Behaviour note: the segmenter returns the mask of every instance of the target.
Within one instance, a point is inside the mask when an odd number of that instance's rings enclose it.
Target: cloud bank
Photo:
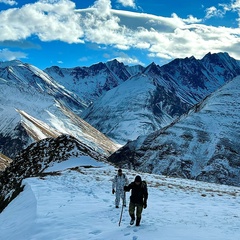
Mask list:
[[[0,3],[2,3],[13,6],[13,5],[17,5],[17,2],[13,0],[0,0]]]
[[[0,41],[17,41],[27,39],[32,36],[36,36],[42,41],[48,41],[59,40],[68,43],[84,44],[85,42],[111,46],[122,51],[133,49],[147,52],[149,57],[157,57],[163,59],[169,59],[180,58],[193,55],[198,58],[202,57],[208,52],[221,52],[226,51],[233,57],[240,59],[240,53],[239,49],[240,39],[240,28],[229,28],[222,26],[209,26],[204,24],[204,20],[217,16],[222,17],[229,11],[235,11],[240,15],[240,1],[237,0],[228,5],[213,6],[207,9],[205,18],[199,19],[191,15],[186,19],[182,19],[174,12],[170,18],[147,14],[112,9],[111,0],[97,0],[91,8],[77,10],[75,4],[71,1],[67,0],[51,1],[42,0],[32,4],[27,4],[20,8],[13,8],[0,12],[0,28],[1,30]],[[118,3],[128,7],[137,8],[136,3],[132,0],[118,0]],[[0,1],[10,4],[16,3],[14,1]]]

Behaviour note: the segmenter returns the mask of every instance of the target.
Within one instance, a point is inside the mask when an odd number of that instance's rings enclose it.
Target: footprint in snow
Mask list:
[[[103,231],[99,230],[94,230],[96,231],[89,232],[89,234],[97,235],[101,233]]]

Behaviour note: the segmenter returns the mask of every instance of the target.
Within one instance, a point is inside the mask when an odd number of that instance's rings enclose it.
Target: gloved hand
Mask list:
[[[115,189],[112,189],[112,194],[116,193],[115,192]]]
[[[124,186],[124,191],[128,191],[127,186]]]
[[[145,210],[147,207],[147,202],[144,202],[143,207]]]

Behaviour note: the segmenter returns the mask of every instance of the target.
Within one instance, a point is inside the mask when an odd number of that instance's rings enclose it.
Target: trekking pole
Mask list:
[[[120,216],[119,225],[120,226],[122,218],[123,210],[124,206],[125,192],[124,190],[124,198],[122,202],[122,207]]]

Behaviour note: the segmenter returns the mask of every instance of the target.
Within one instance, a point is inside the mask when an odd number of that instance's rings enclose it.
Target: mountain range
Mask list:
[[[90,154],[87,149],[91,149],[91,156],[95,156],[103,161],[107,160],[111,163],[140,171],[233,185],[240,186],[239,171],[240,166],[238,141],[239,137],[239,85],[240,63],[226,53],[208,54],[198,61],[193,57],[182,59],[177,59],[161,67],[152,62],[148,67],[138,66],[127,66],[115,60],[105,63],[100,63],[87,67],[79,67],[66,69],[54,66],[43,71],[31,65],[17,61],[0,63],[0,153],[1,179],[6,185],[0,197],[5,206],[21,189],[21,181],[26,177],[40,174],[50,162],[65,160],[72,155],[72,148],[64,148],[58,147],[67,145],[68,140],[87,147],[77,151],[77,154]],[[50,151],[46,150],[52,141],[58,146]],[[46,156],[40,153],[46,151]],[[18,186],[17,190],[12,186]]]
[[[121,144],[125,144],[127,141],[136,139],[140,135],[145,135],[168,125],[175,119],[188,111],[194,105],[216,90],[224,84],[235,77],[240,74],[240,68],[239,61],[232,58],[226,53],[213,54],[209,53],[202,59],[198,60],[193,57],[182,59],[177,59],[161,67],[153,63],[145,68],[137,66],[131,68],[119,63],[115,60],[105,64],[101,63],[92,66],[88,68],[59,69],[56,71],[56,66],[46,70],[49,75],[58,81],[64,86],[72,91],[83,99],[86,99],[86,95],[91,96],[88,108],[81,115],[82,118],[107,136]]]

